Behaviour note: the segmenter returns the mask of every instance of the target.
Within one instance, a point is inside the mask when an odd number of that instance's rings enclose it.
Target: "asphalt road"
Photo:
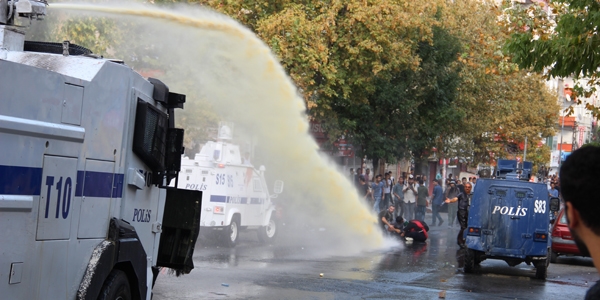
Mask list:
[[[293,230],[286,230],[273,245],[265,245],[258,242],[255,232],[242,232],[238,245],[231,249],[198,242],[194,256],[195,269],[188,275],[176,277],[163,270],[158,278],[153,292],[155,300],[170,299],[445,299],[506,299],[583,299],[586,291],[599,278],[590,258],[572,257],[560,257],[557,264],[550,264],[546,281],[534,279],[536,269],[523,263],[511,268],[502,260],[485,260],[475,274],[464,274],[461,267],[463,251],[456,244],[457,227],[449,228],[445,224],[441,227],[431,227],[429,241],[425,244],[399,244],[382,250],[365,252],[350,256],[341,256],[333,254],[319,255],[320,231],[314,230],[314,240],[294,243]]]

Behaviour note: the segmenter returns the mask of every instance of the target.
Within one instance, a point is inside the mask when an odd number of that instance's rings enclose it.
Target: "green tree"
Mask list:
[[[375,92],[368,96],[366,103],[355,103],[341,99],[332,107],[341,121],[347,124],[355,124],[348,130],[353,133],[353,140],[362,145],[363,153],[373,160],[375,166],[380,158],[387,162],[393,162],[398,158],[414,157],[417,162],[423,162],[427,157],[431,148],[435,146],[437,137],[453,132],[459,125],[463,115],[454,107],[458,89],[460,66],[455,63],[461,47],[457,38],[449,34],[447,30],[440,27],[433,27],[433,43],[424,41],[419,43],[417,54],[420,60],[419,68],[415,70],[409,69],[399,72],[390,79],[377,78]]]
[[[549,77],[574,77],[575,79],[584,78],[589,80],[585,86],[578,86],[576,90],[588,97],[595,91],[600,77],[600,38],[597,33],[600,22],[600,3],[595,0],[555,0],[550,3],[549,7],[536,5],[532,5],[527,7],[517,6],[508,9],[504,19],[509,26],[511,36],[506,45],[506,49],[520,67],[544,74]],[[591,105],[586,103],[587,108],[597,117],[600,111]]]
[[[395,131],[400,131],[401,127],[392,122],[400,114],[405,114],[410,101],[423,102],[423,99],[409,99],[385,90],[392,87],[391,81],[399,81],[401,77],[419,71],[421,57],[418,52],[424,51],[423,44],[431,44],[433,37],[433,27],[439,22],[435,17],[438,10],[445,5],[443,1],[431,1],[424,3],[416,3],[409,1],[333,1],[311,2],[297,2],[261,10],[275,12],[250,25],[280,58],[281,62],[304,95],[310,116],[326,125],[331,137],[336,138],[344,133],[356,144],[360,144],[363,151],[369,158],[393,160],[401,155],[406,156],[405,137],[399,138]],[[237,6],[234,10],[244,11],[240,19],[255,14],[256,9],[250,6]]]
[[[493,2],[469,0],[447,4],[444,0],[413,3],[406,1],[372,1],[368,3],[355,1],[289,2],[226,1],[210,0],[202,2],[241,21],[256,32],[280,58],[282,63],[305,97],[310,117],[325,123],[333,140],[342,134],[362,146],[363,152],[370,158],[380,158],[389,161],[414,155],[419,159],[425,158],[433,145],[447,155],[467,157],[474,163],[491,161],[490,154],[501,157],[508,156],[505,145],[508,141],[497,141],[501,128],[509,130],[520,143],[526,135],[532,146],[537,144],[540,139],[552,133],[553,124],[558,108],[551,93],[543,86],[543,78],[529,75],[521,70],[501,51],[507,36],[496,20],[500,12]],[[435,27],[440,32],[448,31],[447,37],[456,36],[462,45],[460,55],[453,55],[452,47],[431,46],[436,44]],[[441,62],[440,58],[426,58],[426,45],[430,45],[432,53],[445,57],[448,62]],[[460,69],[460,80],[453,75]],[[530,110],[538,112],[531,118]],[[449,63],[458,57],[459,62]]]
[[[456,2],[453,6],[449,6],[444,16],[444,23],[451,32],[458,36],[464,46],[459,60],[463,65],[457,107],[465,116],[460,127],[454,134],[444,137],[438,147],[443,155],[464,157],[474,164],[491,162],[495,159],[508,157],[512,154],[507,151],[507,144],[524,142],[526,136],[529,142],[528,153],[540,152],[539,162],[548,162],[550,152],[537,147],[542,138],[553,135],[559,108],[556,102],[556,97],[545,85],[543,77],[520,70],[502,50],[508,35],[505,25],[496,21],[503,12],[492,2],[471,0]]]

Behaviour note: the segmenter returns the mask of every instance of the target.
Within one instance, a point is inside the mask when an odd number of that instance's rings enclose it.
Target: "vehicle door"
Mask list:
[[[67,281],[69,268],[68,247],[69,239],[76,237],[72,232],[71,224],[72,220],[77,213],[75,201],[81,199],[76,195],[77,171],[77,158],[45,155],[43,163],[42,181],[37,221],[36,240],[40,245],[37,260],[39,274],[51,275],[56,280],[46,280],[40,279],[36,286],[38,292],[37,299],[55,299],[64,298],[67,292]]]
[[[529,226],[531,213],[533,204],[533,189],[525,187],[517,187],[505,185],[493,185],[490,188],[492,202],[489,209],[491,208],[489,226],[490,230],[482,233],[488,233],[492,252],[500,252],[506,255],[523,255],[523,249],[526,243],[531,243],[533,237],[532,230]]]

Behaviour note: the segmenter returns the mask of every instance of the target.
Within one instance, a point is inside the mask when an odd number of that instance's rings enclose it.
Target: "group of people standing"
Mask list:
[[[432,184],[434,185],[431,198],[426,183],[426,177],[409,174],[399,177],[397,181],[393,178],[391,170],[383,175],[376,175],[371,183],[368,176],[369,172],[362,174],[362,170],[358,169],[357,175],[351,169],[351,172],[360,195],[368,204],[372,206],[374,211],[380,215],[381,225],[385,227],[387,231],[398,232],[398,228],[409,224],[413,227],[422,228],[426,232],[429,228],[425,221],[426,210],[431,204],[432,216],[431,226],[441,226],[444,222],[440,214],[443,205],[448,205],[448,226],[453,226],[456,219],[461,229],[457,238],[458,245],[464,246],[463,231],[467,228],[468,211],[472,189],[476,183],[476,178],[463,178],[458,184],[450,175],[446,182],[447,188],[443,190],[440,179],[433,180]]]
[[[359,173],[355,175],[357,187],[360,195],[368,204],[372,205],[374,211],[378,213],[383,210],[387,210],[390,205],[395,207],[394,217],[400,216],[407,220],[415,219],[424,220],[426,209],[429,205],[429,191],[425,184],[426,176],[416,178],[411,174],[399,177],[397,180],[392,176],[392,172],[387,172],[383,175],[376,175],[371,183],[367,174],[361,174],[359,168]]]

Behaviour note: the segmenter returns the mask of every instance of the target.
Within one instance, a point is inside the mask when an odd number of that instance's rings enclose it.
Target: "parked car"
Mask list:
[[[559,211],[559,212],[552,226],[551,237],[552,237],[551,256],[551,263],[556,263],[558,256],[563,255],[568,255],[581,256],[581,254],[575,243],[575,242],[567,225],[567,219],[564,208]]]

